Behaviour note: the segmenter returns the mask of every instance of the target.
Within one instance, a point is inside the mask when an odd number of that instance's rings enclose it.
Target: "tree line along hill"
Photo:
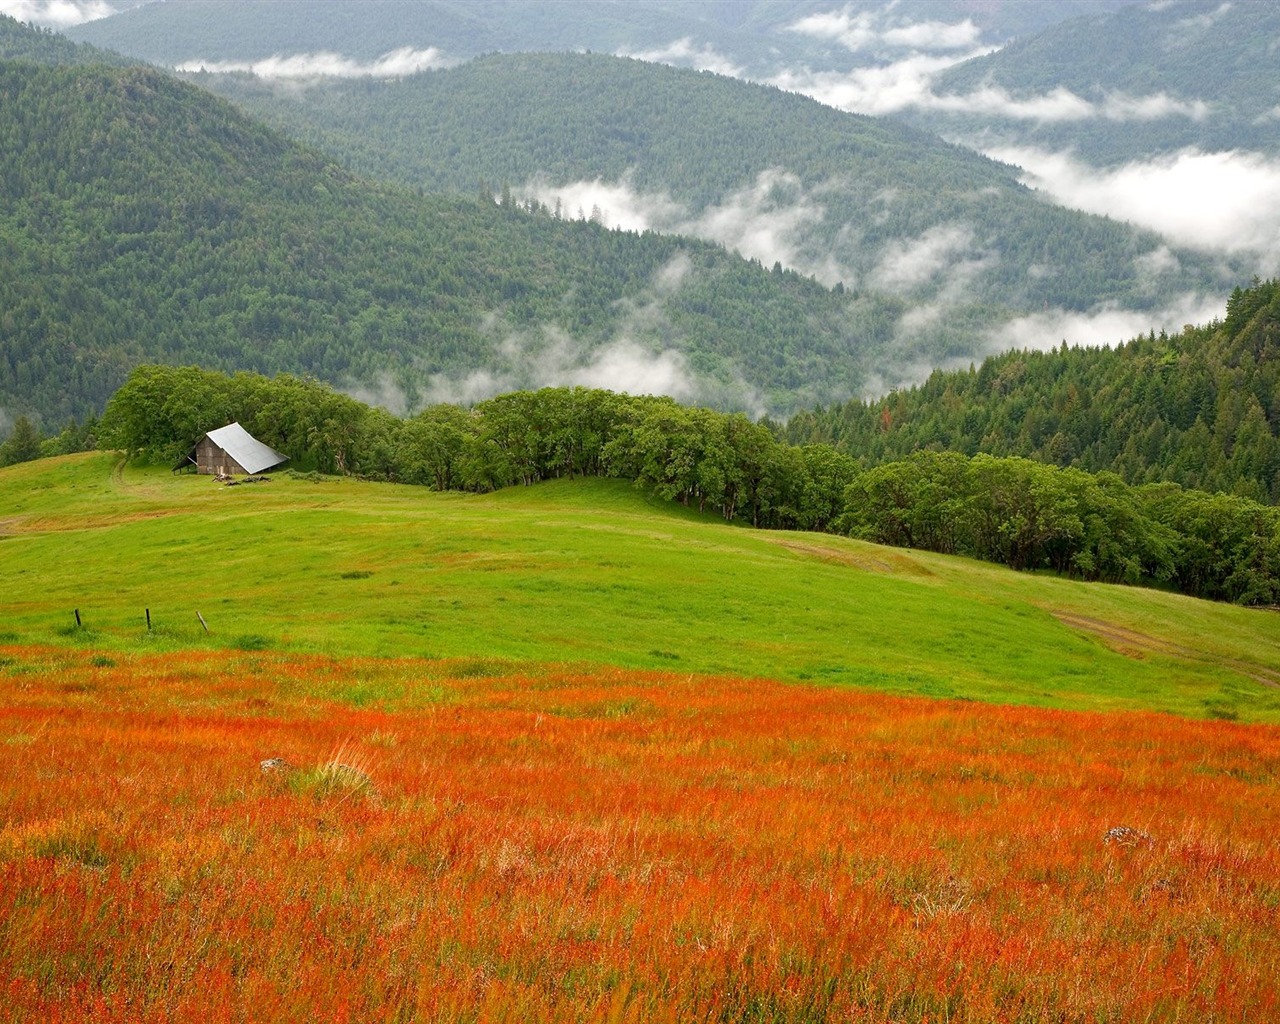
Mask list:
[[[874,464],[902,458],[919,449],[1025,457],[1049,464],[1113,472],[1132,484],[1169,482],[1200,490],[1228,492],[1273,505],[1280,499],[1280,282],[1271,280],[1233,291],[1224,321],[1188,327],[1176,335],[1151,334],[1111,348],[1012,352],[990,358],[968,371],[937,371],[922,385],[870,401],[852,401],[795,415],[787,422],[785,434],[793,443],[831,443]]]
[[[483,491],[560,476],[593,475],[630,479],[654,494],[755,526],[843,532],[875,541],[976,557],[1023,569],[1050,570],[1086,579],[1159,586],[1199,596],[1251,604],[1280,604],[1280,508],[1257,498],[1277,450],[1273,431],[1257,429],[1273,406],[1277,373],[1274,347],[1280,335],[1280,282],[1268,281],[1234,292],[1225,321],[1167,338],[1142,338],[1114,350],[1066,350],[995,357],[970,374],[939,374],[918,390],[796,417],[784,426],[654,398],[578,388],[515,392],[466,408],[441,403],[407,419],[365,405],[314,380],[159,366],[140,366],[111,400],[102,422],[66,430],[40,447],[28,424],[0,448],[0,463],[94,446],[116,447],[133,456],[173,465],[205,430],[236,420],[292,458],[295,467],[454,490]],[[1031,437],[1029,422],[1053,410],[1080,415],[1059,420],[1050,436],[1068,437],[1071,424],[1118,425],[1103,432],[1115,449],[1131,456],[1166,413],[1213,440],[1234,433],[1229,454],[1182,457],[1176,439],[1151,452],[1153,462],[1053,465],[1045,452],[1017,447]],[[1253,462],[1264,476],[1236,474],[1232,493],[1207,493],[1185,470],[1237,471]],[[973,429],[980,440],[964,445],[944,428],[947,421]],[[990,402],[965,405],[964,387],[989,395]],[[822,432],[823,417],[848,429],[838,437]]]
[[[827,444],[791,445],[744,415],[687,407],[665,398],[635,397],[582,388],[551,388],[500,395],[468,409],[440,404],[406,420],[363,404],[312,381],[241,373],[231,377],[199,368],[139,367],[110,402],[99,427],[103,445],[168,465],[176,465],[203,432],[236,419],[298,466],[448,490],[485,491],[557,477],[588,475],[629,480],[661,497],[757,527],[834,531],[882,542],[976,557],[1023,570],[1046,569],[1086,579],[1164,587],[1197,596],[1250,604],[1280,602],[1280,510],[1242,497],[1187,490],[1171,483],[1131,486],[1112,473],[1092,474],[1021,458],[927,450],[873,467]]]

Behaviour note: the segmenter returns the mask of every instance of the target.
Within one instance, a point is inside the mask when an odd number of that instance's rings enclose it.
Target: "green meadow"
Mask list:
[[[113,652],[215,648],[368,656],[472,659],[479,670],[501,671],[546,664],[613,665],[694,674],[728,674],[944,697],[1071,708],[1162,710],[1190,716],[1280,722],[1280,617],[1275,612],[1206,602],[1167,593],[1019,573],[965,559],[887,548],[829,535],[751,530],[692,513],[613,480],[563,480],[476,496],[343,478],[278,476],[265,483],[231,487],[153,467],[122,467],[114,454],[92,453],[0,469],[0,645],[56,644]]]

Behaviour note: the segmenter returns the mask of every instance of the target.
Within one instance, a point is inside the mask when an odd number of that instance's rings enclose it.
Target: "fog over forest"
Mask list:
[[[1016,80],[1018,54],[1071,19],[1150,37],[1156,63],[1185,64],[1211,40],[1240,31],[1241,8],[1196,0],[1171,5],[1125,2],[1006,4],[989,9],[959,2],[744,3],[734,14],[712,13],[711,5],[633,4],[619,23],[604,24],[594,7],[577,7],[576,23],[563,18],[564,6],[529,3],[516,11],[483,1],[469,7],[477,25],[467,37],[429,0],[400,8],[424,13],[401,23],[388,16],[389,6],[327,6],[325,14],[352,26],[344,35],[299,23],[293,36],[270,17],[271,2],[255,5],[266,27],[255,37],[250,6],[167,0],[168,26],[187,10],[204,34],[165,33],[165,64],[182,72],[241,73],[299,95],[334,80],[396,80],[459,66],[484,50],[511,50],[501,18],[517,19],[531,49],[594,50],[733,77],[798,93],[845,112],[904,120],[1018,169],[1018,179],[1054,204],[1156,231],[1168,244],[1139,257],[1135,268],[1154,283],[1180,269],[1178,249],[1222,259],[1230,277],[1269,276],[1280,270],[1280,152],[1251,146],[1280,128],[1280,95],[1245,118],[1253,131],[1232,136],[1227,126],[1244,118],[1217,82],[1197,92],[1195,75],[1152,77],[1156,87],[1134,88],[1118,67],[1114,80],[1089,89],[1045,73],[1032,86]],[[721,244],[749,259],[794,270],[826,285],[871,288],[906,304],[894,330],[905,340],[956,315],[976,283],[999,266],[1001,255],[984,250],[973,224],[958,218],[882,244],[873,265],[851,266],[836,246],[813,241],[836,230],[827,194],[842,183],[802,183],[787,166],[777,166],[699,206],[659,188],[639,186],[628,173],[567,180],[540,173],[510,184],[517,197],[624,230],[685,234]],[[621,329],[602,349],[591,351],[549,324],[498,338],[499,362],[459,377],[437,376],[431,395],[473,401],[509,386],[570,383],[652,389],[688,400],[708,398],[680,353]],[[1153,328],[1170,330],[1222,316],[1226,292],[1198,287],[1142,305],[1100,299],[1088,310],[1052,305],[1007,315],[984,330],[974,351],[948,357],[926,356],[906,345],[890,347],[867,392],[921,380],[932,369],[1012,347],[1047,348],[1061,343],[1112,344]],[[109,46],[128,24],[143,48],[149,10],[133,0],[0,0],[0,12],[72,33],[73,37]],[[1113,158],[1097,160],[1074,141],[1102,133]],[[758,407],[745,383],[734,401]],[[1168,138],[1201,138],[1205,141],[1169,148]],[[1128,136],[1133,151],[1113,157]]]
[[[1136,95],[1119,90],[1088,98],[1062,85],[1030,93],[990,84],[961,93],[937,91],[939,75],[953,66],[1000,50],[999,26],[980,26],[961,4],[894,2],[777,5],[809,11],[769,30],[769,41],[783,63],[776,67],[726,49],[709,23],[706,36],[679,36],[654,45],[617,46],[618,54],[749,79],[804,94],[842,110],[878,116],[914,111],[966,114],[1033,125],[1175,121],[1208,122],[1221,114],[1212,101],[1160,91]],[[1204,153],[1194,147],[1173,154],[1143,155],[1101,174],[1068,149],[999,145],[958,134],[953,139],[1024,170],[1026,182],[1061,204],[1150,227],[1183,244],[1255,256],[1258,274],[1273,273],[1280,265],[1280,202],[1280,158],[1238,148]],[[561,186],[560,194],[588,196],[613,224],[684,230],[821,276],[821,269],[790,261],[784,238],[789,221],[813,215],[804,205],[772,213],[756,238],[745,236],[736,226],[736,212],[757,217],[746,196],[725,196],[726,212],[690,222],[661,209],[662,197],[630,195],[623,182],[580,182]],[[253,57],[192,53],[174,65],[182,70],[245,71],[264,79],[299,82],[328,77],[392,78],[454,65],[467,57],[415,39],[371,58],[335,50],[282,52]],[[61,29],[98,20],[139,5],[125,0],[0,0],[0,13]],[[1229,16],[1231,5],[1185,3],[1178,6],[1186,9],[1172,27],[1192,38],[1213,31]],[[803,42],[825,46],[825,62],[788,64],[788,45]],[[1064,8],[1057,18],[1125,5],[1037,5]],[[1270,118],[1280,128],[1279,96]],[[429,22],[417,34],[431,36]]]

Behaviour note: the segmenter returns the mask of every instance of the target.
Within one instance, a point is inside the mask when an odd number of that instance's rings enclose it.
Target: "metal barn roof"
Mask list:
[[[225,451],[249,474],[257,474],[287,461],[288,457],[254,438],[237,421],[226,426],[210,431],[206,435],[212,442]]]

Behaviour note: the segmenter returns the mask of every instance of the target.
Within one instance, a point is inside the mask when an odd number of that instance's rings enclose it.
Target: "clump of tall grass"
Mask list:
[[[308,795],[317,800],[347,800],[355,798],[376,798],[377,793],[371,778],[372,762],[368,756],[341,743],[327,760],[314,768],[297,771],[289,775],[289,784],[295,792]]]

